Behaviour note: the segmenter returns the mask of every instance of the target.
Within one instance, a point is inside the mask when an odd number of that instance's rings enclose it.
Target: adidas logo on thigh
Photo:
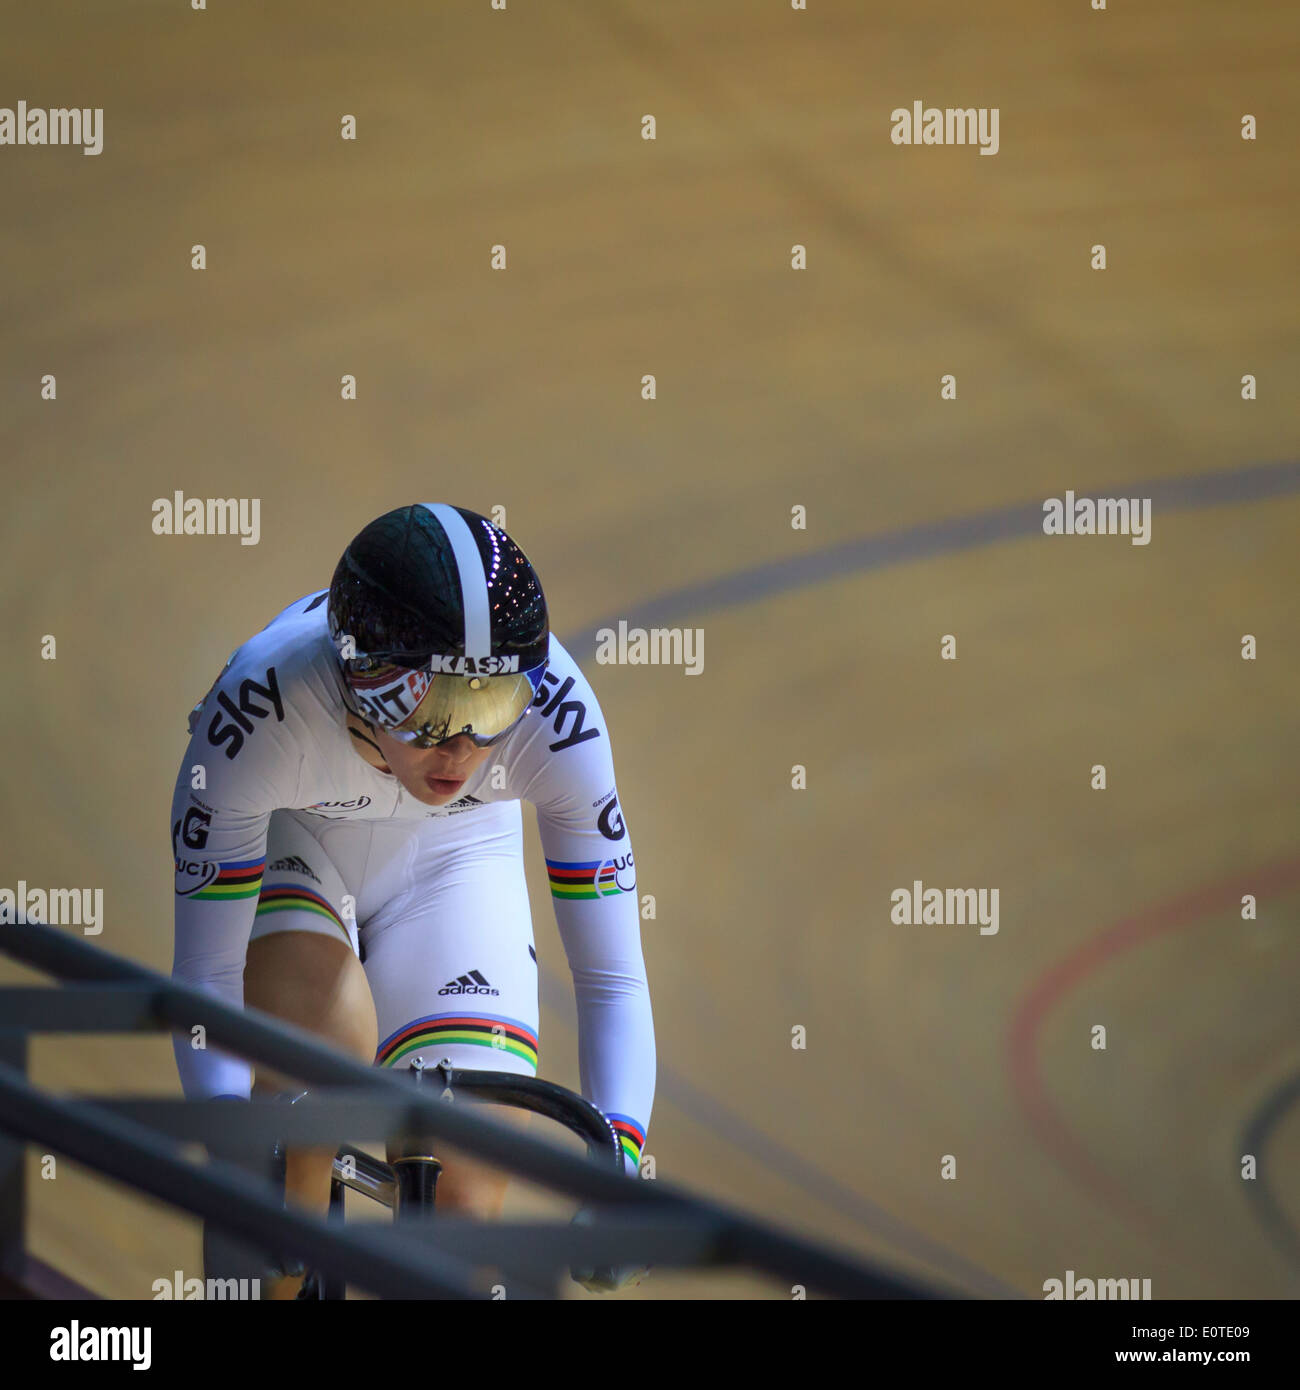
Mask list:
[[[471,970],[468,974],[462,975],[449,982],[438,990],[439,995],[463,995],[468,994],[499,995],[500,991],[492,987],[479,970]]]

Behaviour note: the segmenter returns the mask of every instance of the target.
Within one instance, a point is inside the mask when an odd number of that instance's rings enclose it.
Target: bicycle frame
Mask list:
[[[460,1094],[490,1103],[526,1110],[557,1122],[587,1142],[588,1153],[594,1158],[603,1158],[623,1171],[622,1148],[611,1123],[598,1107],[566,1088],[534,1077],[498,1071],[456,1070],[446,1058],[430,1068],[417,1056],[409,1068],[414,1084],[440,1087],[441,1098],[451,1103]],[[329,1211],[335,1220],[343,1219],[345,1190],[351,1190],[391,1208],[395,1220],[428,1219],[434,1213],[441,1161],[431,1153],[411,1152],[390,1164],[345,1145],[334,1157]],[[346,1298],[346,1288],[338,1280],[321,1280],[320,1298],[335,1301]]]
[[[622,1149],[611,1123],[599,1108],[568,1089],[542,1079],[506,1072],[454,1069],[447,1058],[428,1068],[418,1056],[409,1068],[415,1084],[440,1087],[442,1099],[454,1102],[457,1092],[491,1103],[526,1110],[557,1122],[586,1141],[590,1156],[597,1158],[604,1154],[619,1172],[623,1169]],[[351,1189],[392,1209],[399,1217],[411,1204],[413,1194],[403,1203],[402,1182],[393,1165],[345,1146],[335,1155],[331,1205],[341,1205],[343,1189]],[[442,1167],[434,1155],[413,1153],[398,1162],[419,1162]],[[422,1210],[432,1209],[436,1198],[436,1181],[419,1203]]]

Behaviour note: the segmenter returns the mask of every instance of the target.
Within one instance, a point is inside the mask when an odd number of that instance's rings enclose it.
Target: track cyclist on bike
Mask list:
[[[641,943],[632,846],[618,797],[608,732],[593,692],[573,659],[551,634],[543,590],[529,560],[505,532],[473,510],[423,503],[390,511],[365,527],[344,551],[329,588],[296,601],[238,649],[190,718],[191,738],[177,780],[171,815],[176,876],[174,977],[237,1005],[247,1003],[305,1028],[352,1055],[393,1068],[448,1058],[454,1067],[537,1073],[538,979],[523,861],[522,801],[535,807],[556,917],[577,995],[581,1092],[612,1119],[631,1175],[636,1173],[653,1102],[656,1047]],[[249,1096],[251,1077],[247,1063],[176,1035],[176,1058],[187,1097]],[[458,1153],[439,1184],[439,1207],[486,1218],[500,1214],[507,1177]],[[289,1153],[285,1192],[321,1214],[328,1206],[332,1150]],[[619,1288],[642,1271],[582,1277],[590,1288]],[[271,1297],[295,1297],[301,1279],[277,1279]],[[289,1082],[259,1075],[258,1091],[283,1092]]]

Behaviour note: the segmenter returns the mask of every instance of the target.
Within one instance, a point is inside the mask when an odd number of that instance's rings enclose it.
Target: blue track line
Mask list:
[[[1043,498],[1018,504],[854,539],[810,553],[766,561],[750,568],[656,595],[627,610],[600,619],[562,639],[563,645],[580,661],[594,652],[596,630],[615,627],[620,619],[641,627],[665,626],[714,611],[738,607],[847,576],[959,553],[1009,541],[1042,536]],[[1117,496],[1151,498],[1153,514],[1190,511],[1225,504],[1239,504],[1300,493],[1300,459],[1185,477],[1137,482],[1099,492],[1076,491],[1076,497]],[[1153,533],[1160,516],[1153,515]]]

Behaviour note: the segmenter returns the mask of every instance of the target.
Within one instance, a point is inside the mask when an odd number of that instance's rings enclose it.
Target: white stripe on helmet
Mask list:
[[[464,621],[465,657],[478,659],[491,656],[491,629],[488,587],[481,556],[469,525],[456,509],[449,504],[422,504],[432,513],[442,526],[451,545],[461,586]]]

